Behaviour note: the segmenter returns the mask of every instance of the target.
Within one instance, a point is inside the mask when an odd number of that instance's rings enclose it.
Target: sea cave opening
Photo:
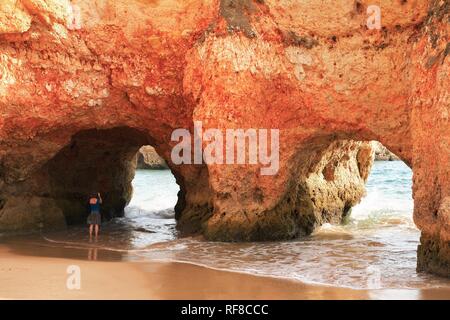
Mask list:
[[[176,206],[180,189],[175,177],[165,161],[157,152],[153,146],[145,145],[140,148],[135,157],[136,165],[136,169],[132,183],[132,187],[133,191],[131,199],[124,211],[124,217],[122,221],[133,227],[135,244],[140,241],[143,244],[148,244],[160,241],[174,240],[176,233],[175,206]]]
[[[417,258],[417,247],[420,243],[420,232],[415,225],[413,219],[414,204],[412,194],[412,169],[396,155],[378,141],[370,141],[374,154],[374,159],[365,186],[366,191],[360,202],[351,208],[342,223],[325,223],[312,233],[309,244],[302,253],[301,260],[308,263],[312,267],[322,270],[321,275],[310,276],[309,280],[356,288],[382,288],[408,284],[413,287],[429,279],[416,272]],[[308,271],[301,268],[303,274]]]
[[[134,258],[133,252],[138,251],[148,258],[167,259],[205,265],[211,267],[245,272],[252,270],[259,274],[270,276],[285,276],[304,281],[356,288],[376,288],[433,285],[442,280],[416,273],[417,253],[420,233],[413,223],[412,217],[413,205],[411,192],[412,172],[408,166],[380,144],[375,151],[376,160],[372,167],[366,183],[366,194],[359,203],[352,208],[342,224],[327,221],[309,236],[285,241],[241,242],[228,243],[207,241],[200,237],[179,237],[174,207],[180,202],[181,188],[180,181],[157,151],[158,144],[141,131],[126,127],[103,130],[92,129],[78,132],[44,167],[40,186],[43,196],[49,196],[62,211],[70,230],[57,233],[45,233],[47,240],[80,247],[80,256],[86,255],[86,244],[88,247],[87,259],[109,259],[111,253],[105,254],[104,249],[122,252],[113,259]],[[86,196],[95,190],[102,193],[104,199],[102,231],[98,243],[86,243],[87,237],[86,219],[87,215]],[[325,162],[325,168],[316,174],[328,183],[335,184],[327,164],[336,162],[334,158]],[[192,212],[199,213],[202,207],[193,207]]]
[[[91,194],[100,193],[103,201],[101,208],[102,222],[106,223],[116,218],[126,218],[153,215],[159,215],[172,218],[174,225],[174,207],[177,203],[179,187],[174,176],[164,160],[157,153],[155,148],[151,146],[156,144],[147,133],[128,127],[117,127],[103,130],[94,129],[83,130],[73,135],[70,143],[60,150],[44,167],[40,181],[46,181],[42,192],[54,199],[55,203],[62,213],[68,226],[85,224],[89,213],[87,201]],[[145,229],[145,222],[143,226],[135,227],[141,230]]]
[[[366,183],[366,193],[359,204],[352,208],[352,215],[354,219],[366,219],[367,222],[377,223],[381,226],[385,227],[398,225],[403,223],[414,228],[413,215],[414,206],[412,194],[412,169],[396,155],[379,142],[371,141],[374,151],[374,161]]]

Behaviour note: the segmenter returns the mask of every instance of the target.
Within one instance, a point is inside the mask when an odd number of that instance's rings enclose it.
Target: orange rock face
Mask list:
[[[420,269],[450,275],[449,158],[450,151],[449,112],[449,0],[312,1],[192,0],[185,1],[159,0],[3,0],[0,5],[0,228],[9,230],[39,224],[58,225],[82,220],[80,203],[84,194],[98,189],[106,194],[105,204],[111,216],[117,215],[129,199],[134,156],[141,145],[152,145],[167,162],[181,187],[176,211],[180,230],[201,232],[212,239],[283,239],[306,233],[324,221],[338,221],[359,198],[372,161],[367,144],[358,141],[379,140],[414,170],[414,218],[423,235],[418,253]],[[280,130],[280,166],[277,175],[261,176],[258,165],[175,165],[170,158],[172,148],[171,133],[177,128],[193,129],[194,121],[201,121],[206,129],[263,128]],[[380,7],[381,28],[369,28],[372,17],[367,10],[373,2]],[[118,170],[101,170],[100,161]],[[48,208],[45,215],[39,213],[42,207]]]

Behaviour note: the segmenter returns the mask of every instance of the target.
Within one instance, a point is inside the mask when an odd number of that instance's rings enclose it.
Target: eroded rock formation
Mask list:
[[[152,145],[166,161],[181,187],[176,212],[179,228],[184,231],[200,232],[213,239],[284,239],[309,232],[323,221],[339,221],[359,198],[371,164],[371,152],[366,144],[352,141],[379,141],[406,162],[414,171],[414,220],[423,233],[419,254],[419,269],[450,275],[449,158],[449,23],[449,0],[380,1],[382,29],[368,30],[366,10],[371,1],[191,0],[187,1],[97,0],[3,0],[0,5],[0,228],[5,229],[59,226],[65,222],[82,220],[82,198],[94,188],[106,194],[105,206],[111,216],[120,214],[129,197],[134,155],[142,145]],[[275,176],[260,176],[258,165],[175,165],[170,161],[171,133],[177,128],[193,129],[193,121],[202,121],[204,128],[275,128],[280,130],[280,169]]]
[[[373,153],[370,144],[343,140],[328,144],[328,139],[311,141],[301,152],[297,153],[296,158],[286,162],[287,168],[281,169],[291,173],[284,186],[273,185],[270,178],[253,181],[255,175],[236,169],[232,171],[244,188],[236,190],[236,185],[226,177],[216,182],[214,186],[215,194],[213,216],[205,223],[204,232],[208,238],[227,241],[240,240],[270,240],[289,239],[301,235],[308,235],[317,227],[327,222],[334,223],[340,223],[349,213],[352,207],[359,202],[365,191],[364,186],[373,162]],[[281,194],[281,199],[274,200],[271,194]],[[182,216],[181,223],[189,216]]]
[[[380,161],[392,161],[399,160],[401,159],[391,152],[384,146],[379,142],[376,141],[372,141],[372,147],[374,150],[375,156],[375,160]]]
[[[156,151],[152,146],[144,146],[142,147],[141,147],[136,155],[136,162],[137,160],[136,168],[139,169],[168,169],[168,167],[164,159],[159,156]]]

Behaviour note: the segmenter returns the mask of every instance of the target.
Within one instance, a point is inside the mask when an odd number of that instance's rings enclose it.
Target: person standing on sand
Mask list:
[[[87,219],[87,223],[89,224],[89,234],[90,238],[92,237],[94,226],[95,228],[95,237],[98,237],[99,230],[99,226],[101,222],[100,206],[102,203],[102,199],[100,193],[97,193],[97,195],[93,194],[91,196],[89,199],[90,211],[90,213]]]

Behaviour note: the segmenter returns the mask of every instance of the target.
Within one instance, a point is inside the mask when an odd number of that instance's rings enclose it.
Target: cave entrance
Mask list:
[[[348,210],[350,214],[345,217],[343,225],[349,226],[352,231],[359,229],[364,230],[370,230],[385,229],[388,231],[393,228],[407,228],[416,229],[417,233],[417,242],[420,235],[413,222],[413,214],[414,204],[412,194],[412,171],[410,167],[378,141],[370,141],[374,152],[374,161],[369,173],[365,186],[366,191],[360,202]]]
[[[72,137],[70,143],[57,153],[45,166],[43,172],[47,176],[49,195],[61,210],[68,225],[85,224],[88,213],[87,199],[91,193],[101,192],[103,200],[102,212],[102,221],[107,221],[117,217],[123,217],[127,211],[131,215],[145,212],[149,210],[148,205],[153,206],[156,211],[171,207],[172,211],[177,199],[178,186],[172,173],[162,159],[160,170],[155,171],[143,169],[143,163],[152,162],[147,159],[136,159],[139,150],[153,150],[155,158],[161,159],[150,145],[157,145],[147,133],[128,127],[115,127],[117,128],[99,130],[93,129],[80,131]],[[163,209],[163,202],[171,203]],[[169,199],[164,199],[165,194],[170,194]],[[151,153],[145,152],[147,158]],[[135,177],[137,165],[139,169]],[[135,190],[133,194],[133,183]]]
[[[409,226],[413,226],[413,211],[412,182],[412,170],[397,156],[390,151],[379,142],[372,141],[375,151],[375,160],[371,169],[366,185],[366,195],[362,198],[361,202],[352,209],[352,218],[361,220],[368,219],[373,223],[378,223],[382,226],[398,225],[404,223]]]
[[[174,208],[177,203],[180,189],[175,177],[165,161],[152,146],[147,145],[140,148],[135,157],[136,165],[136,169],[132,185],[133,192],[131,200],[125,208],[125,214],[123,222],[132,227],[134,231],[141,233],[135,235],[135,239],[139,239],[146,244],[158,241],[171,240],[175,237],[176,229],[175,212]]]
[[[420,285],[429,280],[416,272],[417,260],[417,247],[420,243],[420,232],[413,222],[412,169],[398,157],[378,142],[372,140],[371,145],[375,150],[375,159],[365,185],[366,193],[359,203],[352,207],[350,211],[341,224],[326,223],[314,231],[309,241],[300,241],[302,257],[298,257],[301,263],[309,263],[311,268],[321,270],[320,274],[310,273],[306,267],[298,267],[302,274],[306,273],[310,280],[353,287],[376,289],[380,288],[408,286],[416,284]]]

